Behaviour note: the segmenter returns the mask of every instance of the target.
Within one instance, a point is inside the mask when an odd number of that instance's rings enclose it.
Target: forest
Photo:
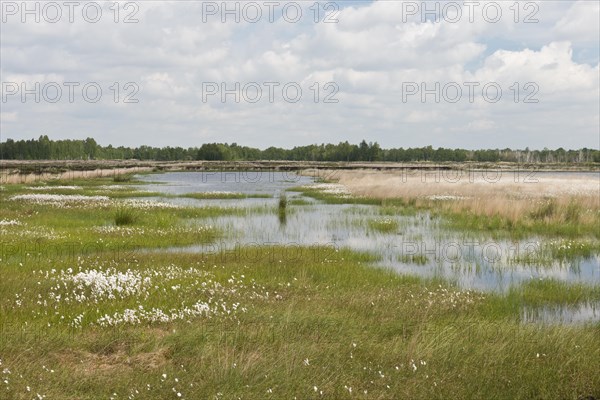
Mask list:
[[[235,161],[274,160],[307,161],[357,161],[414,162],[423,161],[446,162],[462,162],[466,161],[487,162],[542,163],[600,163],[600,150],[584,148],[577,150],[566,150],[562,148],[551,150],[545,148],[541,150],[486,149],[474,150],[425,147],[417,148],[396,148],[384,149],[376,142],[367,142],[363,140],[357,145],[347,141],[336,144],[313,144],[305,146],[297,146],[290,149],[271,147],[263,150],[234,143],[206,143],[193,147],[152,147],[143,145],[135,148],[121,146],[117,147],[99,145],[93,137],[82,140],[50,140],[46,134],[37,139],[21,140],[8,139],[0,144],[0,159],[11,160],[127,160],[131,159],[165,161],[214,160]]]

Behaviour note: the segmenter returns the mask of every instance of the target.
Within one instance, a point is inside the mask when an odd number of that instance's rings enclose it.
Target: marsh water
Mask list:
[[[600,321],[600,302],[583,302],[578,304],[567,306],[557,306],[553,307],[549,306],[538,308],[523,308],[521,318],[523,322],[530,323],[555,324],[573,324]]]
[[[426,213],[414,215],[383,215],[380,207],[369,205],[341,204],[328,204],[289,190],[294,187],[313,184],[313,178],[286,172],[266,171],[258,172],[177,172],[140,176],[141,180],[150,182],[139,189],[174,195],[182,195],[187,193],[230,192],[251,195],[270,195],[270,198],[221,199],[203,200],[167,197],[159,200],[189,206],[210,206],[248,208],[247,215],[223,215],[208,219],[209,223],[223,231],[226,236],[215,245],[199,245],[182,248],[173,248],[169,251],[213,252],[258,245],[279,246],[318,245],[375,253],[381,259],[376,264],[383,267],[392,268],[399,273],[441,278],[454,283],[461,288],[485,291],[506,292],[513,286],[532,280],[551,278],[564,282],[600,285],[600,255],[584,258],[554,260],[543,256],[542,238],[532,238],[518,241],[500,240],[464,232],[454,231],[444,227],[443,221]],[[568,323],[600,320],[598,304],[589,304],[578,307],[549,310],[524,310],[523,320],[527,322],[561,321]],[[285,214],[278,215],[277,208],[279,196],[285,191],[288,203]],[[374,229],[372,221],[393,226],[390,230]],[[530,262],[539,258],[542,262]]]

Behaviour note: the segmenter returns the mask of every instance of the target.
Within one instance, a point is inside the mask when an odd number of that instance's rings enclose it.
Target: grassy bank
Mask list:
[[[597,342],[600,326],[548,326],[520,324],[516,299],[540,303],[540,294],[554,289],[527,288],[524,295],[516,293],[502,297],[461,291],[438,282],[424,281],[365,266],[370,256],[323,248],[286,249],[264,248],[250,257],[244,253],[201,255],[133,254],[119,261],[107,256],[91,256],[78,260],[62,259],[43,267],[36,263],[5,267],[1,287],[3,332],[0,351],[7,384],[0,384],[1,390],[14,398],[31,398],[31,393],[45,394],[49,398],[173,398],[237,398],[495,398],[577,398],[583,395],[600,395],[600,378],[595,372],[600,366],[600,349]],[[106,278],[118,276],[129,291],[98,289],[97,283],[75,283],[74,276],[87,274],[92,269]],[[205,312],[174,317],[197,304],[208,304]],[[152,280],[138,285],[126,286],[137,275]]]

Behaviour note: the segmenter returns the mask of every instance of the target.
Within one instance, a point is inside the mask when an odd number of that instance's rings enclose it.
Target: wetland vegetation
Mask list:
[[[1,189],[0,382],[0,398],[144,399],[371,398],[550,398],[573,399],[600,394],[600,246],[598,193],[588,192],[598,175],[569,176],[572,186],[557,185],[555,174],[538,186],[418,184],[390,173],[355,171],[329,175],[326,182],[307,171],[300,175],[285,172],[251,173],[177,172],[137,175],[121,180],[111,176],[2,185]]]

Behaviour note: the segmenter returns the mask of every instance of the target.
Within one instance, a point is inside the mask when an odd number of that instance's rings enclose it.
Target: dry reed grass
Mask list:
[[[30,184],[38,182],[42,182],[56,180],[63,180],[65,181],[79,179],[91,179],[100,177],[104,177],[137,173],[151,171],[152,167],[132,167],[130,168],[98,169],[90,170],[71,170],[63,172],[49,173],[31,173],[27,174],[17,173],[11,173],[11,171],[5,170],[0,170],[0,184]]]
[[[539,173],[520,171],[447,171],[443,170],[429,171],[389,171],[355,170],[353,171],[319,171],[319,175],[333,178],[346,187],[353,195],[385,199],[402,198],[418,206],[434,207],[439,210],[460,213],[470,213],[483,216],[500,216],[514,222],[527,218],[548,223],[568,222],[586,224],[591,224],[596,222],[600,213],[600,173],[585,174]]]

